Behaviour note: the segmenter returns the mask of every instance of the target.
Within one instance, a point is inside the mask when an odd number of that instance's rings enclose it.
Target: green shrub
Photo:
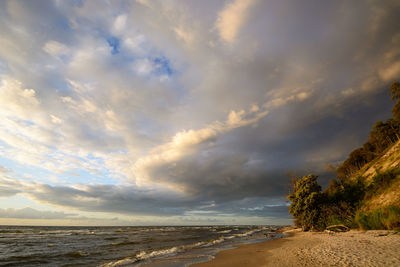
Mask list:
[[[289,211],[294,218],[297,226],[301,226],[304,230],[315,229],[320,229],[319,223],[320,217],[321,206],[324,202],[324,196],[321,192],[321,187],[316,180],[319,177],[311,174],[303,177],[299,179],[294,179],[292,186],[292,192],[286,196],[292,202],[289,207]]]
[[[351,209],[358,208],[360,202],[363,200],[365,192],[366,187],[364,182],[360,176],[355,179],[342,181],[332,180],[330,184],[323,193],[327,195],[326,196],[329,203],[335,206],[339,204],[343,209],[347,210]],[[347,205],[343,205],[342,203],[347,203]]]
[[[400,227],[400,208],[395,206],[390,206],[367,212],[358,212],[355,217],[355,220],[361,229],[367,230],[378,229],[396,229]]]
[[[320,225],[324,225],[324,228],[328,226],[341,224],[345,225],[350,228],[357,228],[357,224],[354,221],[355,212],[355,208],[353,206],[346,202],[340,202],[338,203],[333,203],[326,205],[323,209],[321,213],[322,214],[321,218],[322,222],[321,221]]]

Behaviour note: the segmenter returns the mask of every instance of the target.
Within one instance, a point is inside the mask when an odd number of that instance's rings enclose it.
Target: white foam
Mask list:
[[[146,260],[157,257],[169,256],[174,255],[179,252],[183,250],[183,246],[179,246],[181,247],[173,247],[168,249],[160,250],[153,251],[148,253],[144,251],[142,251],[134,256],[135,257],[129,257],[116,261],[107,263],[100,266],[101,267],[109,267],[122,266],[134,263],[139,261]]]
[[[98,266],[101,267],[109,267],[120,266],[124,265],[131,264],[138,261],[138,259],[129,257],[120,260],[108,263]]]
[[[168,249],[153,251],[149,253],[147,253],[144,251],[142,251],[138,254],[135,257],[140,260],[144,260],[155,257],[165,256],[169,255],[173,255],[182,250],[183,246],[179,246],[181,247],[173,247]]]
[[[245,237],[261,231],[267,229],[267,227],[263,227],[255,230],[250,230],[246,232],[223,237],[223,236],[213,240],[196,242],[192,244],[173,247],[166,249],[159,250],[148,252],[142,251],[134,256],[135,257],[130,257],[120,260],[101,265],[101,267],[107,267],[122,266],[134,263],[138,261],[147,260],[153,258],[158,258],[168,256],[175,255],[180,252],[191,249],[199,247],[207,247],[224,242],[224,241],[239,237]],[[227,233],[231,232],[231,230],[226,230],[218,233]]]

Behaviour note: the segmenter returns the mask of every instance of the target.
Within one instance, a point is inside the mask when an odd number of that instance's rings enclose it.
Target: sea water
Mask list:
[[[100,266],[104,267],[119,266],[188,266],[194,263],[211,260],[219,251],[231,248],[239,244],[265,241],[282,236],[276,232],[278,226],[192,226],[138,227],[54,227],[32,226],[0,226],[0,266]]]

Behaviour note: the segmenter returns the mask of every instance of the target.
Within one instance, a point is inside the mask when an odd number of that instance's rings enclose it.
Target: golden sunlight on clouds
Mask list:
[[[185,44],[186,45],[188,46],[193,42],[194,38],[193,34],[188,31],[187,31],[181,26],[173,28],[173,30],[178,38],[178,39],[182,40]]]
[[[219,136],[237,128],[257,123],[260,119],[266,116],[270,112],[267,110],[255,110],[253,106],[248,112],[241,110],[237,112],[233,110],[229,113],[228,117],[225,122],[221,122],[217,121],[198,130],[184,130],[177,133],[175,135],[170,142],[157,147],[147,155],[138,159],[135,163],[133,169],[136,174],[136,181],[137,185],[141,186],[145,185],[152,180],[151,175],[148,174],[150,170],[155,167],[167,164],[172,164],[186,156],[190,155],[196,152],[198,146],[207,142],[215,141]],[[173,189],[178,189],[173,185],[166,185]]]
[[[219,13],[218,18],[215,25],[219,32],[221,39],[229,43],[233,43],[240,29],[243,25],[247,17],[247,12],[249,7],[254,4],[255,0],[237,0],[226,5],[224,9]]]

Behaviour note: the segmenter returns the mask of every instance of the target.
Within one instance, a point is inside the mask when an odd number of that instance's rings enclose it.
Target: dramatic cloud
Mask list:
[[[172,141],[154,148],[148,155],[137,160],[134,165],[134,171],[137,177],[136,181],[140,183],[144,180],[159,180],[146,172],[157,167],[180,161],[183,157],[187,157],[200,149],[198,147],[207,143],[209,144],[215,142],[219,136],[224,134],[236,128],[253,124],[268,114],[268,111],[259,111],[258,107],[254,106],[246,115],[246,111],[242,110],[240,112],[230,111],[228,118],[225,122],[216,122],[204,128],[197,130],[185,130],[177,133],[172,139]]]
[[[35,207],[44,219],[68,220],[76,215],[81,218],[90,212],[102,213],[105,217],[130,216],[143,223],[283,223],[288,222],[287,204],[284,197],[289,181],[288,172],[301,175],[311,172],[321,175],[323,185],[332,174],[325,170],[325,165],[342,161],[350,151],[364,142],[373,123],[390,117],[392,103],[387,93],[388,85],[400,77],[400,7],[396,0],[352,2],[234,0],[230,1],[47,1],[27,1],[0,1],[0,198],[3,217],[33,219],[33,212],[19,207]]]

